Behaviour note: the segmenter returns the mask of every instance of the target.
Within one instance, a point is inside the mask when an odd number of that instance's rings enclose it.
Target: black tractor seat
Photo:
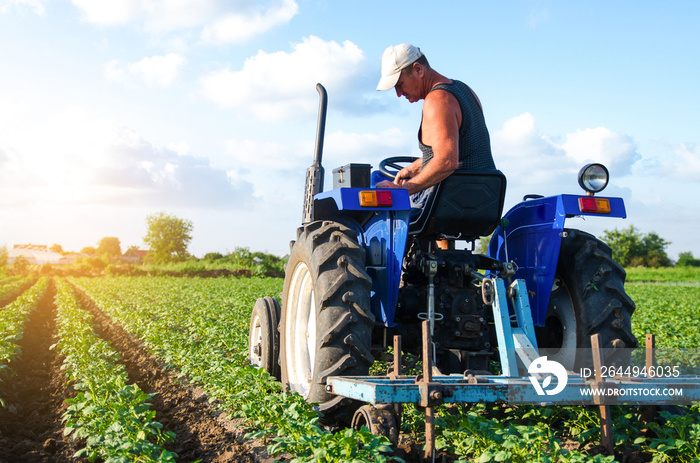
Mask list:
[[[434,240],[435,239],[450,238],[471,241],[490,234],[494,231],[501,217],[505,198],[506,179],[502,171],[495,170],[456,170],[447,178],[438,184],[429,195],[423,208],[418,211],[412,211],[408,234],[422,238]]]

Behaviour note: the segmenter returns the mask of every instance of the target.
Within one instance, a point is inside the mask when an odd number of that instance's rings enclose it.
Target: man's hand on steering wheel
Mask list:
[[[409,188],[407,182],[416,175],[415,169],[411,168],[419,158],[406,156],[396,156],[387,158],[381,161],[379,165],[379,169],[382,174],[387,177],[393,179],[393,181],[389,180],[382,181],[376,184],[376,188]],[[408,164],[405,168],[400,164]]]
[[[410,165],[418,159],[417,157],[405,156],[396,156],[394,157],[390,157],[385,159],[380,162],[378,167],[380,172],[387,177],[394,180],[401,171],[405,171],[406,172],[398,177],[401,179],[407,179],[411,178],[410,172],[405,168],[409,166],[402,166],[401,164],[406,164]]]

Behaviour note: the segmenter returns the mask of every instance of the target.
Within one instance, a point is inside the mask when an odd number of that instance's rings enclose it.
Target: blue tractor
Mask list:
[[[499,334],[491,306],[493,287],[483,283],[487,275],[525,281],[538,348],[571,371],[588,365],[589,359],[578,353],[590,345],[591,335],[598,334],[610,363],[627,361],[625,352],[638,345],[631,329],[631,316],[636,306],[624,291],[625,271],[611,258],[611,249],[589,233],[564,227],[567,218],[577,216],[627,217],[621,198],[594,196],[608,184],[607,168],[597,163],[583,167],[578,178],[585,195],[529,196],[502,217],[507,178],[499,171],[456,171],[435,188],[424,208],[412,211],[406,189],[375,189],[377,182],[394,176],[402,162],[411,162],[415,158],[388,158],[372,173],[370,165],[350,164],[333,170],[333,189],[324,193],[321,160],[327,96],[321,84],[317,86],[321,98],[314,164],[307,171],[303,222],[291,244],[281,303],[270,297],[258,299],[252,312],[249,346],[250,362],[277,377],[288,390],[299,392],[308,402],[316,403],[328,422],[349,422],[359,403],[331,392],[326,379],[339,376],[366,376],[375,359],[384,357],[394,335],[402,335],[404,352],[421,352],[421,323],[430,320],[435,365],[443,374],[488,371],[492,360],[498,360]],[[474,252],[474,241],[492,234],[487,256]],[[465,249],[456,249],[455,241],[466,242]],[[447,250],[437,246],[437,241],[448,242]]]

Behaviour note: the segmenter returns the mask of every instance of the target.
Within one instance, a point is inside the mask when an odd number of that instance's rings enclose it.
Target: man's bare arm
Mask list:
[[[417,173],[402,184],[411,194],[420,191],[438,183],[446,178],[457,168],[459,160],[458,136],[461,113],[459,102],[448,92],[441,90],[437,90],[430,93],[425,100],[423,110],[422,133],[423,143],[433,148],[433,158]]]

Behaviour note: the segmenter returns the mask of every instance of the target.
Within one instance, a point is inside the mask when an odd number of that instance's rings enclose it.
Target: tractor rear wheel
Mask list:
[[[613,260],[611,248],[590,234],[575,229],[567,229],[564,234],[555,279],[545,320],[545,327],[538,329],[538,344],[542,353],[547,354],[549,359],[557,361],[569,370],[578,371],[584,367],[592,367],[591,336],[599,333],[605,365],[629,365],[631,349],[637,347],[638,343],[631,330],[631,317],[636,305],[625,292],[624,285],[626,274],[623,268]]]
[[[265,369],[269,374],[279,380],[281,378],[279,362],[278,363],[280,338],[278,328],[280,316],[280,306],[276,299],[269,297],[258,298],[251,314],[251,320],[249,332],[249,361],[252,366]]]
[[[350,400],[326,392],[326,379],[331,376],[366,376],[374,360],[370,352],[372,330],[375,319],[370,310],[371,279],[365,271],[365,250],[358,244],[356,232],[336,222],[318,220],[299,229],[297,239],[292,248],[286,270],[280,328],[281,342],[280,359],[282,382],[289,390],[297,392],[309,402],[317,403],[326,423],[339,423],[348,424],[357,405]]]

